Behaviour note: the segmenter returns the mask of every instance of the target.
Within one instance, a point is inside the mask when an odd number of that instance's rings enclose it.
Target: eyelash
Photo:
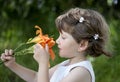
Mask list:
[[[66,38],[62,36],[62,39],[64,39]]]

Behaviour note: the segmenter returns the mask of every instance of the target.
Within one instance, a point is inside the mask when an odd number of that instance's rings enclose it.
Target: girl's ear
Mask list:
[[[88,41],[86,40],[82,40],[79,45],[78,50],[79,52],[84,51],[87,49],[88,45]]]

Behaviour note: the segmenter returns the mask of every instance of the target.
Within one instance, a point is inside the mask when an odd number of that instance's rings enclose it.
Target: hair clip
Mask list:
[[[84,20],[84,18],[82,17],[80,17],[79,21],[81,24]]]
[[[96,41],[99,37],[99,36],[100,35],[96,34],[93,36]]]

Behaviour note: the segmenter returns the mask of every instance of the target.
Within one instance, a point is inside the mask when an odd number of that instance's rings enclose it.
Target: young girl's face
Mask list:
[[[69,34],[69,33],[62,31],[59,36],[57,40],[56,41],[57,45],[58,43],[59,53],[60,57],[68,58],[72,58],[73,57],[77,54],[79,45],[74,39],[72,36],[72,35]]]

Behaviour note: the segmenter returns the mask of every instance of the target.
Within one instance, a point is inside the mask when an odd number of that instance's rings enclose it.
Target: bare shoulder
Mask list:
[[[86,68],[82,67],[76,67],[72,69],[68,75],[64,78],[63,79],[61,82],[91,82],[91,76],[89,72]]]

